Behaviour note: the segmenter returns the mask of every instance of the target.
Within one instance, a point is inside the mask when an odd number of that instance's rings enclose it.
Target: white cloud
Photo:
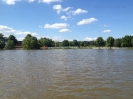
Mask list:
[[[110,30],[103,30],[102,32],[108,33],[112,31]]]
[[[19,0],[2,0],[3,2],[9,5],[14,5],[17,1],[21,1]]]
[[[65,28],[69,26],[68,24],[64,23],[56,23],[51,25],[49,24],[45,24],[44,28],[59,29],[64,28]]]
[[[60,32],[71,32],[71,30],[65,28],[60,30],[58,31]]]
[[[30,2],[34,2],[36,0],[27,0]]]
[[[53,8],[55,10],[57,10],[58,15],[60,13],[62,9],[61,5],[54,5]]]
[[[57,12],[59,15],[61,11],[64,11],[65,12],[72,8],[73,7],[68,7],[64,9],[63,9],[61,5],[55,5],[54,4],[53,9],[58,11]]]
[[[38,35],[36,34],[38,33],[34,33],[27,31],[14,30],[13,28],[7,26],[1,25],[0,26],[0,33],[2,33],[6,35],[14,34],[17,35],[25,35],[30,34],[34,36]]]
[[[61,15],[61,19],[67,20],[69,18],[63,15],[62,17]]]
[[[83,40],[88,41],[94,41],[98,38],[93,38],[87,37]]]
[[[83,14],[84,13],[88,13],[88,11],[80,9],[79,7],[78,9],[74,11],[70,11],[71,14],[72,12],[72,15]]]
[[[98,19],[93,18],[89,18],[87,19],[83,19],[83,20],[78,22],[77,25],[79,25],[90,24],[96,21],[98,21]]]
[[[49,4],[53,2],[62,2],[62,0],[39,0],[39,2],[41,2]]]
[[[67,11],[73,7],[68,7],[64,9],[61,10],[63,11]]]

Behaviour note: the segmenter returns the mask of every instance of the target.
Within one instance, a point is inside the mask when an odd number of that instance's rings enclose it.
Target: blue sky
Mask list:
[[[76,39],[81,41],[84,40],[91,41],[89,40],[94,40],[98,37],[100,36],[104,38],[105,39],[110,36],[113,36],[114,38],[118,38],[122,37],[126,35],[133,35],[133,0],[1,0],[0,3],[0,33],[2,33],[6,36],[9,36],[11,34],[15,36],[19,40],[23,40],[23,39],[27,34],[31,34],[39,39],[41,37],[47,37],[52,39],[56,41],[61,41],[65,39],[69,40],[73,40]]]

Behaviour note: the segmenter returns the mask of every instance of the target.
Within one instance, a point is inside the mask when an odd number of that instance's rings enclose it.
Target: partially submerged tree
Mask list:
[[[9,39],[6,43],[5,48],[6,49],[14,49],[15,45],[14,46],[14,41]]]
[[[102,37],[99,37],[96,39],[96,43],[98,47],[104,46],[104,41]]]
[[[67,40],[63,40],[62,45],[62,46],[67,47],[65,46],[69,46],[69,41]]]
[[[5,39],[3,34],[1,32],[0,35],[0,49],[3,49],[5,45]]]
[[[122,38],[122,42],[121,46],[124,47],[132,47],[131,41],[133,37],[131,36],[126,35],[126,36]]]
[[[114,42],[114,38],[110,36],[110,37],[107,38],[106,45],[111,48],[112,47],[113,47]]]
[[[22,42],[22,45],[24,49],[39,49],[40,47],[38,43],[38,42],[37,38],[33,36],[30,34],[28,34]]]
[[[45,38],[46,37],[42,38],[39,40],[38,41],[40,46],[53,47],[54,46],[54,42],[51,40],[53,39]]]
[[[15,46],[18,42],[15,36],[14,35],[10,35],[8,38],[8,40],[12,40],[14,43]]]

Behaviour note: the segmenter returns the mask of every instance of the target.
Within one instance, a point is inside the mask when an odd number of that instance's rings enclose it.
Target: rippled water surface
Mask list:
[[[61,50],[56,50],[0,50],[0,99],[132,99],[133,97],[133,50],[104,50],[82,49]]]

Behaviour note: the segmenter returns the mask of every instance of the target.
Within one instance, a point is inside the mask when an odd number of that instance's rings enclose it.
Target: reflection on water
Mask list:
[[[132,99],[133,95],[133,50],[96,50],[86,49],[82,50],[78,49],[79,50],[23,50],[1,50],[0,53],[0,99],[91,99],[102,99],[106,98],[111,99]]]

